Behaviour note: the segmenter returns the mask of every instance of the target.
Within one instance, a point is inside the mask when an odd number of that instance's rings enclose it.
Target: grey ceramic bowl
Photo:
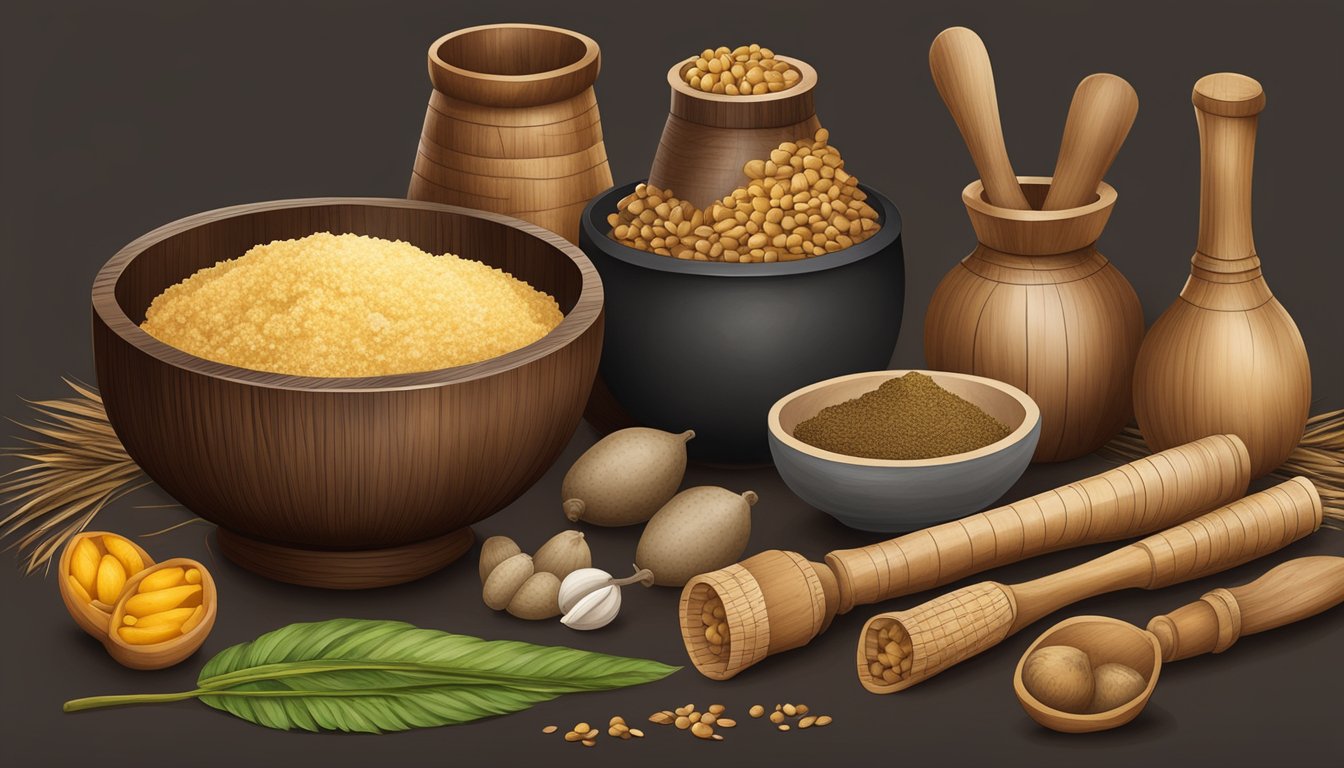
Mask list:
[[[776,402],[768,414],[769,443],[775,466],[788,487],[801,498],[850,527],[874,532],[897,532],[913,530],[968,515],[988,507],[1015,483],[1029,464],[1040,435],[1040,410],[1028,395],[1015,387],[992,379],[957,373],[922,371],[943,388],[979,406],[1011,429],[1009,436],[975,451],[926,460],[883,460],[855,457],[815,448],[792,437],[796,426],[826,407],[853,399],[908,371],[892,370],[861,373],[829,379],[792,392]]]

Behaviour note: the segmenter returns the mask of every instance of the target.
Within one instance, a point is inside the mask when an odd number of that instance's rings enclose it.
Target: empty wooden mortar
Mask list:
[[[470,525],[509,504],[542,476],[563,450],[578,424],[598,366],[602,336],[602,289],[596,271],[579,249],[541,227],[497,214],[414,201],[359,198],[325,198],[258,203],[206,212],[160,227],[123,248],[98,272],[92,291],[94,352],[98,382],[111,424],[129,454],[157,484],[190,510],[217,525],[222,552],[244,567],[274,579],[312,586],[348,588],[383,586],[423,577],[460,557],[472,544]],[[138,327],[153,297],[202,268],[240,256],[256,244],[321,232],[354,233],[409,242],[431,253],[451,252],[504,270],[555,298],[565,318],[551,333],[531,345],[492,359],[449,369],[366,378],[316,378],[260,372],[197,358],[157,340]]]
[[[1193,97],[1201,144],[1201,196],[1198,241],[1189,277],[1177,300],[1159,317],[1144,339],[1134,375],[1134,412],[1146,443],[1156,449],[1214,432],[1232,432],[1242,437],[1251,453],[1254,477],[1264,475],[1279,466],[1302,439],[1311,401],[1311,377],[1307,351],[1295,323],[1267,286],[1253,240],[1251,214],[1252,175],[1258,115],[1266,103],[1260,83],[1242,75],[1224,73],[1205,76],[1194,87]]]
[[[487,210],[528,220],[577,243],[580,215],[589,198],[612,185],[594,87],[601,60],[598,44],[587,36],[560,28],[529,24],[493,24],[457,30],[434,41],[428,53],[430,79],[433,84],[407,197]]]
[[[1050,177],[1018,177],[1032,209],[1022,211],[988,204],[981,181],[972,182],[961,195],[979,242],[976,249],[945,276],[932,296],[925,318],[924,352],[931,368],[973,374],[1003,381],[1026,391],[1041,409],[1041,433],[1033,461],[1065,461],[1092,452],[1113,437],[1131,418],[1131,381],[1144,327],[1142,307],[1130,283],[1095,247],[1117,199],[1115,189],[1103,182],[1091,204],[1055,211],[1039,210],[1052,183]]]
[[[1075,734],[1116,728],[1135,719],[1151,698],[1163,664],[1208,653],[1219,654],[1229,649],[1241,637],[1278,628],[1319,614],[1344,603],[1344,558],[1328,556],[1302,557],[1282,563],[1247,585],[1211,590],[1199,600],[1152,619],[1144,630],[1120,620],[1096,616],[1071,617],[1043,633],[1027,650],[1015,671],[1013,685],[1019,702],[1034,721],[1053,730]],[[1027,658],[1038,648],[1053,645],[1070,645],[1086,652],[1094,668],[1111,661],[1126,664],[1148,680],[1144,690],[1134,698],[1108,710],[1088,713],[1065,712],[1043,704],[1023,685],[1022,674]]]
[[[799,72],[800,78],[790,89],[759,95],[733,95],[706,93],[687,84],[681,75],[693,65],[697,57],[691,57],[673,66],[667,73],[671,94],[669,112],[648,178],[648,184],[668,191],[702,209],[746,183],[743,166],[752,159],[766,159],[780,143],[812,138],[821,125],[816,116],[813,97],[817,79],[816,70],[801,60],[776,56]]]
[[[1249,479],[1249,460],[1244,446],[1234,436],[1213,436],[1123,465],[1103,473],[1011,504],[862,548],[832,551],[821,564],[789,551],[767,550],[730,567],[695,577],[684,587],[679,608],[682,637],[692,663],[707,678],[729,679],[768,656],[802,646],[824,631],[837,613],[847,613],[855,607],[927,590],[989,569],[1053,551],[1145,534],[1175,525],[1244,495]],[[714,653],[706,638],[702,610],[706,602],[716,597],[723,601],[729,633],[720,653]]]

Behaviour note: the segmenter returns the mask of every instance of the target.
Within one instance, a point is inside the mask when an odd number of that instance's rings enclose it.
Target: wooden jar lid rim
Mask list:
[[[1193,87],[1192,101],[1196,108],[1203,112],[1214,115],[1228,117],[1246,117],[1258,114],[1264,109],[1266,102],[1265,93],[1260,83],[1251,77],[1235,73],[1226,72],[1207,75],[1199,79]]]
[[[671,91],[670,113],[680,118],[699,124],[724,128],[768,128],[789,126],[806,121],[815,115],[813,91],[818,82],[817,72],[812,66],[801,60],[784,56],[775,56],[777,60],[785,62],[800,73],[800,79],[794,86],[781,91],[758,95],[733,95],[708,93],[692,87],[682,77],[682,73],[695,63],[698,56],[692,56],[675,64],[669,69],[667,78]]]
[[[1026,210],[998,207],[983,199],[984,188],[981,179],[975,179],[963,189],[962,196],[966,206],[992,218],[1028,222],[1058,222],[1085,216],[1114,205],[1118,195],[1115,189],[1104,181],[1099,184],[1097,199],[1087,205],[1066,209],[1046,211],[1035,209]],[[1017,176],[1019,184],[1049,185],[1053,177]]]
[[[428,64],[431,83],[436,90],[458,99],[488,106],[513,108],[545,105],[568,99],[580,94],[595,83],[600,67],[600,49],[594,38],[563,28],[537,24],[509,23],[483,25],[455,30],[436,39],[428,48]],[[514,30],[549,33],[577,41],[584,51],[577,60],[558,68],[523,74],[498,74],[463,68],[446,61],[440,53],[444,46],[451,41],[485,32]]]

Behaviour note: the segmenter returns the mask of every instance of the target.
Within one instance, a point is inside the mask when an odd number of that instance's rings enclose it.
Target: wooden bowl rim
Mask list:
[[[1040,714],[1052,719],[1063,720],[1078,724],[1084,730],[1101,730],[1126,723],[1145,707],[1155,689],[1162,667],[1162,649],[1155,635],[1126,621],[1106,616],[1090,615],[1078,615],[1057,623],[1041,633],[1022,654],[1014,670],[1013,679],[1014,690],[1022,706],[1031,713]],[[1027,659],[1033,652],[1058,631],[1069,626],[1088,623],[1109,625],[1127,630],[1142,636],[1150,645],[1154,653],[1153,673],[1148,676],[1147,684],[1142,692],[1129,701],[1117,707],[1097,713],[1072,713],[1052,708],[1036,699],[1026,688],[1022,681],[1022,672]]]
[[[452,31],[436,39],[429,47],[428,54],[430,68],[439,70],[449,77],[457,77],[494,84],[521,84],[536,83],[563,78],[600,64],[600,48],[593,38],[573,30],[547,25],[523,23],[498,23],[473,26]],[[518,75],[502,75],[461,68],[446,62],[439,54],[440,48],[450,40],[485,31],[500,29],[518,29],[544,31],[575,39],[583,45],[584,53],[579,59],[565,66],[550,70]]]
[[[966,207],[991,218],[1010,221],[1036,223],[1065,221],[1089,216],[1113,207],[1118,196],[1116,190],[1110,185],[1103,181],[1099,183],[1096,200],[1083,206],[1058,210],[1046,211],[1033,209],[1027,210],[1004,208],[990,204],[983,199],[983,182],[979,179],[975,179],[962,190],[962,198]],[[1049,186],[1052,182],[1053,177],[1030,176],[1017,176],[1020,185],[1040,185]]]
[[[218,592],[213,576],[199,561],[185,557],[174,557],[147,567],[128,580],[122,594],[109,618],[106,642],[130,656],[157,656],[165,658],[172,657],[179,661],[197,649],[212,630],[217,615],[218,603]],[[135,594],[135,589],[150,572],[159,569],[176,566],[199,569],[202,576],[202,603],[206,608],[203,618],[190,633],[157,643],[138,645],[127,643],[121,639],[118,633],[126,602]]]
[[[833,463],[854,466],[885,468],[909,468],[943,466],[974,460],[1000,452],[1024,440],[1040,421],[1040,408],[1027,393],[1009,384],[990,378],[954,372],[919,369],[895,369],[891,370],[863,372],[836,377],[805,386],[782,397],[770,409],[767,418],[769,433],[783,445],[797,452]],[[851,381],[866,379],[879,379],[883,382],[915,371],[933,377],[948,377],[973,383],[1007,394],[1019,403],[1025,410],[1023,421],[1004,438],[975,450],[931,459],[907,460],[872,459],[827,451],[803,442],[782,428],[779,418],[783,408],[795,399],[805,394]]]
[[[675,64],[669,69],[667,77],[670,87],[675,91],[689,98],[725,105],[734,104],[753,104],[787,100],[810,93],[818,85],[819,77],[814,67],[802,60],[780,55],[774,56],[776,60],[782,61],[800,73],[800,79],[794,86],[777,92],[757,95],[740,95],[718,94],[707,92],[694,88],[682,78],[682,73],[691,66],[699,57],[698,53]]]
[[[607,200],[614,209],[614,202],[647,180],[643,179],[623,185],[614,186],[593,197],[584,209],[580,227],[603,254],[634,266],[658,271],[702,276],[746,278],[757,277],[776,277],[810,273],[846,266],[882,252],[899,238],[903,227],[899,211],[891,200],[877,190],[860,183],[858,187],[868,195],[870,204],[875,201],[881,227],[877,233],[866,240],[833,253],[791,261],[768,263],[740,263],[685,260],[644,251],[620,244],[608,236],[610,229],[606,224],[607,209],[597,210],[598,205]]]
[[[347,392],[409,390],[429,388],[483,379],[537,361],[566,346],[584,334],[601,316],[604,290],[595,267],[581,250],[548,229],[508,216],[457,206],[393,198],[325,197],[289,199],[231,206],[198,213],[161,226],[125,245],[97,272],[92,291],[93,308],[102,322],[125,342],[165,364],[200,375],[258,387],[302,391]],[[319,377],[291,375],[248,369],[200,358],[154,338],[129,319],[116,299],[115,288],[122,274],[135,258],[152,246],[204,224],[240,216],[277,210],[333,206],[353,206],[412,209],[480,219],[519,230],[544,242],[571,260],[580,271],[582,286],[575,305],[556,328],[533,343],[500,356],[465,365],[435,370],[370,377]]]

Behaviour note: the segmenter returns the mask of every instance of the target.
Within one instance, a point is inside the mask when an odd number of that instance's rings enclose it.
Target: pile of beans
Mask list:
[[[761,95],[785,90],[797,84],[801,78],[799,72],[784,61],[775,59],[772,51],[757,44],[752,44],[730,49],[724,45],[714,50],[705,49],[690,67],[682,73],[682,79],[693,88],[709,93],[732,95]]]
[[[569,742],[577,742],[586,747],[591,747],[595,746],[600,733],[598,728],[592,726],[586,722],[580,722],[564,734],[564,741]],[[620,715],[611,717],[609,721],[608,735],[613,738],[628,740],[632,738],[644,738],[643,730],[629,727]],[[552,734],[558,731],[558,726],[548,725],[541,730],[543,734]]]
[[[868,653],[869,671],[875,680],[881,680],[888,684],[894,684],[910,673],[913,659],[911,639],[902,626],[894,621],[876,623],[869,633],[875,634],[875,650]]]
[[[717,656],[722,655],[729,643],[729,634],[725,609],[721,598],[716,595],[704,603],[701,613],[701,617],[705,638],[709,645],[710,652]]]
[[[703,211],[675,197],[672,191],[641,184],[618,204],[618,212],[608,215],[612,238],[624,245],[666,256],[705,261],[746,262],[790,261],[836,252],[867,239],[880,230],[877,211],[866,203],[867,196],[858,186],[857,178],[844,171],[844,162],[838,150],[828,144],[829,134],[825,128],[818,130],[811,141],[782,142],[767,159],[750,161],[743,166],[749,182]]]

